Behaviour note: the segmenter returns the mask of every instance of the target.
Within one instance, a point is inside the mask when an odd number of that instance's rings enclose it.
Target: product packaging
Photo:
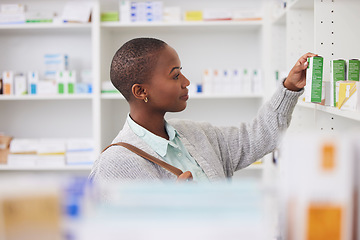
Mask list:
[[[3,94],[6,95],[13,95],[14,91],[13,89],[14,87],[14,73],[11,71],[6,71],[4,72],[3,73],[3,83],[4,85],[3,90]]]
[[[203,20],[206,21],[212,21],[227,20],[231,20],[232,18],[232,14],[231,10],[227,9],[219,9],[205,8],[203,12]]]
[[[184,18],[185,21],[202,21],[203,19],[203,15],[202,11],[185,11]]]
[[[251,80],[252,88],[252,93],[257,94],[261,94],[263,90],[262,85],[262,78],[261,71],[258,69],[254,69],[252,72]]]
[[[20,167],[36,166],[37,158],[38,140],[34,139],[30,139],[14,138],[11,142],[10,147],[10,151],[8,157],[8,165],[13,166],[22,166]]]
[[[39,80],[39,76],[38,72],[32,71],[30,72],[28,72],[28,94],[32,95],[37,94],[37,87]]]
[[[12,138],[13,137],[7,136],[0,134],[0,164],[7,164],[7,160],[9,152],[10,145]]]
[[[336,89],[338,89],[337,95],[338,93],[337,100],[338,98],[337,108],[345,110],[360,110],[360,82],[356,81],[337,81],[336,85],[337,83]]]
[[[305,97],[305,102],[308,102],[321,103],[322,97],[322,93],[323,71],[323,58],[320,56],[316,56],[308,58],[308,65],[306,75]]]
[[[181,8],[179,7],[164,7],[163,16],[163,21],[166,22],[180,22],[181,20]]]
[[[248,95],[252,93],[252,88],[251,77],[249,72],[247,68],[243,68],[245,69],[242,69],[242,86],[241,90],[242,89],[241,93],[245,95]]]
[[[202,80],[203,92],[205,94],[212,94],[213,92],[213,84],[214,86],[213,77],[213,70],[211,69],[205,69],[203,72]]]
[[[119,18],[120,22],[127,23],[131,22],[130,21],[130,11],[131,6],[130,5],[130,1],[128,0],[120,0],[119,3]]]
[[[87,164],[91,164],[93,163],[95,159],[94,148],[94,142],[92,139],[88,138],[84,138],[82,139],[68,139],[66,142],[66,164],[70,165]]]
[[[37,165],[42,166],[64,166],[65,164],[65,157],[66,149],[65,140],[63,139],[40,139],[39,142],[37,150]]]
[[[56,75],[58,71],[61,71],[68,70],[69,63],[68,60],[68,56],[65,54],[46,54],[44,55],[45,73],[45,80],[56,80]]]
[[[358,59],[351,59],[347,61],[347,80],[352,81],[359,81],[360,65],[360,60]]]
[[[337,60],[331,60],[330,63],[330,91],[332,95],[331,100],[331,106],[336,107],[337,100],[336,95],[337,97],[336,91],[337,93],[336,86],[336,82],[339,81],[345,81],[346,79],[346,61],[341,59]]]
[[[14,95],[20,96],[21,95],[26,95],[28,91],[27,88],[27,82],[26,77],[24,73],[16,73],[14,77]]]

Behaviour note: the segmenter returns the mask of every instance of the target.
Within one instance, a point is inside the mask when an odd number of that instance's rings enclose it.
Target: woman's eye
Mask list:
[[[178,80],[180,74],[176,74],[178,75],[175,75],[173,79]]]

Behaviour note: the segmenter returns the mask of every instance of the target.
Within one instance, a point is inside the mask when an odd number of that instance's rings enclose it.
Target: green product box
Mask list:
[[[101,22],[114,21],[119,21],[119,13],[117,12],[103,12],[105,13],[101,13]]]
[[[347,61],[347,80],[352,81],[359,81],[360,65],[360,60],[358,59],[351,59]]]
[[[338,101],[336,91],[337,93],[336,86],[336,82],[339,81],[345,81],[346,77],[346,61],[342,59],[337,59],[339,60],[331,60],[330,63],[330,92],[332,95],[331,99],[330,100],[330,106],[336,107]]]
[[[64,87],[64,83],[58,83],[58,93],[60,94],[64,94],[65,90]]]
[[[320,103],[322,99],[322,95],[323,73],[323,57],[319,56],[314,56],[316,57],[312,57],[308,58],[308,66],[306,74],[305,98],[306,103],[307,102],[311,102]]]

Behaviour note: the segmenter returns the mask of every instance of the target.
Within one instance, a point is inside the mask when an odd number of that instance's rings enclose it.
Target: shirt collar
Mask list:
[[[131,118],[129,114],[128,114],[127,118],[127,122],[134,133],[141,138],[156,152],[161,156],[163,157],[166,155],[168,146],[169,145],[176,148],[179,147],[175,144],[174,140],[178,135],[179,137],[178,133],[175,128],[174,128],[169,124],[165,121],[165,128],[169,136],[169,140],[167,140],[161,137],[156,135],[144,128],[138,124]]]

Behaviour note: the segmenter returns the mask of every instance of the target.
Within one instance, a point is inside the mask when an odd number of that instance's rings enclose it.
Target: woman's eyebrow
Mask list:
[[[179,69],[180,69],[181,71],[182,67],[173,67],[170,72],[169,75],[174,71],[172,70]]]

